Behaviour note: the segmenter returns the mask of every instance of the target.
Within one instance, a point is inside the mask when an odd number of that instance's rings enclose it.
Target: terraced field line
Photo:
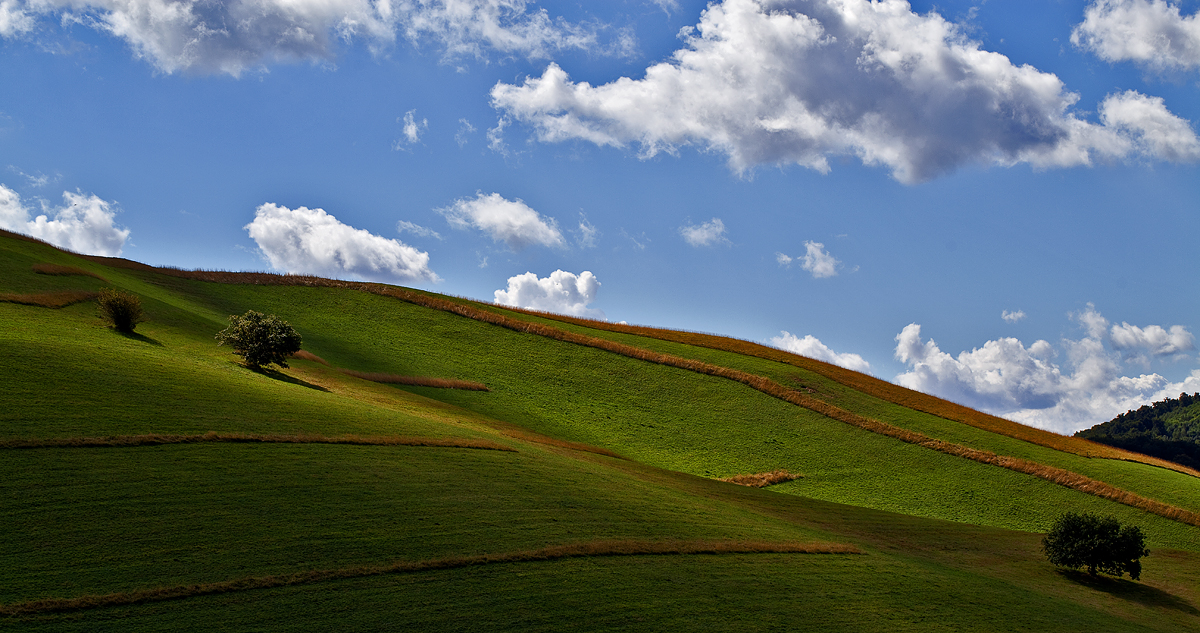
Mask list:
[[[238,443],[326,444],[455,448],[517,452],[516,449],[493,442],[450,438],[431,438],[396,436],[341,436],[331,437],[315,435],[275,435],[210,432],[192,435],[152,434],[94,437],[79,437],[0,440],[0,449],[78,448],[132,447],[215,442]]]
[[[767,542],[722,540],[667,541],[622,540],[601,540],[513,552],[453,557],[420,561],[402,561],[382,565],[349,567],[299,572],[291,574],[244,578],[219,582],[156,588],[98,595],[87,595],[74,598],[48,598],[0,606],[0,616],[21,616],[140,604],[251,590],[292,586],[327,581],[390,574],[423,572],[495,564],[547,561],[566,558],[593,557],[726,554],[829,554],[856,555],[865,553],[852,545],[836,543]]]

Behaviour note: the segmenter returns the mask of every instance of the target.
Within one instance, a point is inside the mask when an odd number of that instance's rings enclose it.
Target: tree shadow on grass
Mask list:
[[[136,332],[124,332],[113,329],[112,331],[125,338],[161,347],[163,347],[163,344],[157,340]]]
[[[278,370],[265,368],[251,369],[251,370],[272,379],[312,389],[323,392],[330,392],[327,388],[314,384],[284,373]]]
[[[1065,578],[1083,586],[1120,598],[1150,607],[1166,607],[1186,613],[1193,616],[1200,616],[1200,610],[1186,600],[1165,591],[1135,581],[1098,575],[1094,576],[1082,571],[1058,569],[1058,573]]]

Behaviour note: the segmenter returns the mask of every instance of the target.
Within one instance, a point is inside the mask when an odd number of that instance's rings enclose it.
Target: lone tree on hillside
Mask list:
[[[1092,576],[1100,572],[1120,577],[1127,571],[1134,580],[1139,580],[1141,569],[1140,558],[1151,553],[1145,546],[1145,537],[1138,526],[1123,526],[1113,517],[1103,517],[1090,513],[1078,513],[1068,512],[1057,519],[1043,541],[1043,549],[1050,562],[1056,565],[1073,569],[1085,567]]]
[[[140,299],[137,295],[110,288],[102,288],[99,292],[97,299],[98,308],[101,318],[109,322],[116,331],[128,334],[133,333],[137,324],[146,321]]]
[[[256,370],[273,363],[284,368],[288,367],[286,360],[288,356],[300,350],[302,338],[300,334],[286,322],[273,315],[267,315],[251,310],[241,316],[229,315],[230,326],[216,335],[218,345],[230,345],[233,349],[233,353],[243,357],[248,367]]]

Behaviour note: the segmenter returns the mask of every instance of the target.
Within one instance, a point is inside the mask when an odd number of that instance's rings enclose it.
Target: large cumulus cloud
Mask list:
[[[0,0],[0,36],[15,37],[32,30],[38,16],[85,24],[125,40],[137,56],[146,59],[163,72],[189,71],[238,75],[248,69],[279,60],[326,59],[332,57],[337,41],[365,40],[376,50],[392,45],[399,35],[415,44],[433,42],[448,58],[483,57],[490,51],[539,59],[564,48],[596,48],[596,29],[554,19],[524,0],[171,0]]]
[[[1074,44],[1092,52],[1108,62],[1130,61],[1157,71],[1200,69],[1200,14],[1181,15],[1179,4],[1156,0],[1095,0],[1086,9],[1083,22],[1073,30],[1071,39]]]
[[[570,315],[601,319],[605,318],[604,312],[598,309],[588,307],[596,298],[600,283],[590,270],[577,274],[557,269],[546,278],[540,278],[534,273],[530,272],[508,278],[506,289],[494,291],[495,302],[499,304]]]
[[[1162,102],[1132,91],[1108,96],[1099,106],[1100,123],[1083,120],[1071,110],[1078,99],[1056,76],[985,50],[936,13],[917,15],[903,0],[727,0],[709,5],[695,28],[684,31],[686,45],[668,61],[651,66],[641,79],[622,78],[602,86],[573,81],[557,64],[518,85],[499,83],[492,90],[492,103],[505,117],[527,122],[545,142],[579,139],[604,146],[638,145],[644,157],[690,145],[725,154],[732,169],[740,172],[762,164],[796,164],[827,173],[832,155],[853,155],[866,164],[883,166],[904,183],[927,180],[968,164],[1001,165],[1028,163],[1038,167],[1087,165],[1096,160],[1137,156],[1167,160],[1200,160],[1200,142],[1188,123],[1170,113]]]
[[[1148,356],[1174,356],[1194,349],[1194,337],[1183,327],[1112,325],[1091,305],[1073,316],[1086,333],[1081,339],[1063,339],[1059,349],[1043,339],[1026,346],[1016,338],[999,338],[955,357],[941,350],[934,340],[922,340],[920,324],[908,324],[896,338],[895,357],[909,366],[908,371],[896,377],[896,383],[1027,424],[1062,433],[1073,433],[1141,405],[1185,392],[1200,391],[1200,368],[1181,382],[1172,382],[1157,373],[1126,376],[1125,363],[1142,361]]]
[[[323,210],[303,207],[293,209],[267,202],[257,208],[254,220],[244,227],[273,267],[289,273],[308,274],[340,278],[351,278],[387,282],[439,281],[438,277],[429,267],[429,254],[394,239],[388,239],[345,224]]]
[[[0,183],[0,228],[32,236],[65,249],[85,254],[108,256],[119,256],[131,232],[127,229],[119,228],[115,225],[116,205],[93,195],[68,192],[63,193],[64,206],[55,208],[43,202],[39,214],[23,202],[17,192]]]

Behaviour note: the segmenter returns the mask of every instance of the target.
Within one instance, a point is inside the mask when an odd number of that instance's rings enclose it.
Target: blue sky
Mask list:
[[[405,284],[457,295],[622,321],[721,333],[793,349],[1043,428],[1069,433],[1163,396],[1200,390],[1196,238],[1200,233],[1200,25],[1197,2],[1167,3],[1160,0],[880,2],[862,0],[560,3],[513,0],[242,0],[234,3],[155,0],[0,0],[0,225],[78,250],[182,267],[302,272]]]

